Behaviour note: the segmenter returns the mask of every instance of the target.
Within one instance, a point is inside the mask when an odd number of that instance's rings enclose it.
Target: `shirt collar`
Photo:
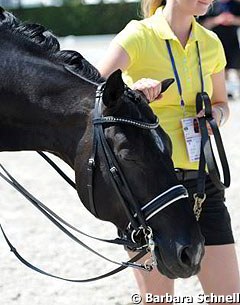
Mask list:
[[[158,8],[155,13],[152,17],[156,26],[156,31],[161,39],[167,40],[171,40],[171,39],[175,40],[179,40],[178,39],[172,30],[168,23],[163,14],[163,10],[164,6],[162,6]],[[198,41],[197,40],[197,23],[194,17],[193,16],[192,23],[192,27],[188,42]]]

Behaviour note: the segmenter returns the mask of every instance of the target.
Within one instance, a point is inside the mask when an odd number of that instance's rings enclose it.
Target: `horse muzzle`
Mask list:
[[[159,272],[171,279],[182,278],[187,278],[192,276],[196,274],[200,271],[200,265],[202,258],[204,254],[204,240],[199,243],[195,245],[184,246],[176,243],[174,251],[170,250],[166,253],[164,253],[161,246],[156,245],[154,252],[156,258],[157,268]],[[169,253],[174,253],[170,255]]]

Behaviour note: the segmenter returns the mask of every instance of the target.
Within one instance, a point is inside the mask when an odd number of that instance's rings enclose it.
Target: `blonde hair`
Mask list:
[[[141,3],[141,9],[143,17],[146,18],[152,16],[155,12],[157,8],[163,5],[166,5],[166,0],[142,0]]]

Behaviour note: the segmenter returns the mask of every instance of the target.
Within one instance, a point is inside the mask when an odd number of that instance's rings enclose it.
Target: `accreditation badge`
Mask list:
[[[199,126],[197,118],[193,117],[188,117],[190,118],[185,118],[181,120],[186,146],[189,159],[190,162],[194,162],[199,161],[200,157],[201,138]]]

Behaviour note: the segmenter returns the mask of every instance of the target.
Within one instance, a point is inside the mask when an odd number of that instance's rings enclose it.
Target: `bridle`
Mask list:
[[[79,244],[93,253],[108,261],[119,265],[119,267],[105,274],[93,278],[81,280],[66,279],[46,272],[34,266],[24,259],[16,250],[7,237],[1,226],[0,228],[11,250],[21,262],[33,270],[48,276],[66,281],[82,283],[101,279],[121,271],[128,267],[138,268],[149,271],[157,264],[155,254],[155,245],[152,228],[148,224],[149,220],[169,205],[181,199],[189,197],[187,191],[183,185],[177,185],[170,188],[141,207],[136,200],[122,171],[106,139],[104,132],[104,127],[115,124],[126,124],[135,128],[139,128],[149,130],[156,129],[159,125],[157,118],[154,123],[151,123],[118,117],[108,116],[103,116],[102,111],[102,101],[105,82],[97,88],[96,94],[95,105],[93,116],[93,124],[94,128],[93,139],[92,152],[88,162],[88,182],[87,186],[88,190],[90,210],[97,218],[98,216],[95,205],[94,196],[94,173],[96,168],[96,164],[95,160],[98,152],[100,152],[109,175],[112,185],[127,216],[129,221],[127,228],[120,238],[113,240],[106,240],[90,236],[77,229],[68,223],[47,207],[33,196],[25,189],[1,166],[6,175],[0,173],[1,177],[16,189],[24,196],[42,213],[55,225],[72,239]],[[127,262],[118,263],[107,258],[89,247],[64,227],[65,226],[69,227],[79,233],[96,240],[127,246],[131,250],[137,250],[140,252]],[[69,179],[54,162],[41,152],[39,152],[42,157],[57,171],[72,187],[76,188],[75,183]],[[149,251],[152,257],[143,264],[135,263],[142,257]],[[124,93],[127,97],[136,99],[132,92],[126,86]],[[144,237],[139,240],[139,236]]]
[[[103,102],[103,95],[105,82],[98,87],[96,93],[95,106],[93,114],[93,127],[94,125],[92,152],[88,162],[88,186],[89,204],[91,212],[97,217],[99,218],[94,199],[94,172],[96,168],[96,157],[98,152],[101,156],[105,166],[108,172],[111,183],[126,214],[129,221],[126,232],[123,233],[123,237],[127,238],[131,238],[132,242],[136,244],[135,238],[133,236],[139,235],[139,231],[142,231],[146,241],[146,244],[142,245],[135,245],[131,250],[134,248],[140,249],[143,247],[151,248],[147,245],[154,243],[152,230],[149,226],[148,221],[154,216],[171,204],[181,199],[189,197],[187,191],[183,185],[177,185],[170,188],[141,207],[138,203],[132,192],[128,182],[113,152],[106,139],[104,132],[104,127],[115,124],[128,125],[137,128],[149,130],[158,128],[159,124],[157,117],[153,123],[152,123],[119,117],[109,116],[104,116],[102,112]],[[125,87],[124,94],[131,99],[136,98],[128,87]],[[154,253],[151,249],[151,253],[154,261],[155,261]]]

